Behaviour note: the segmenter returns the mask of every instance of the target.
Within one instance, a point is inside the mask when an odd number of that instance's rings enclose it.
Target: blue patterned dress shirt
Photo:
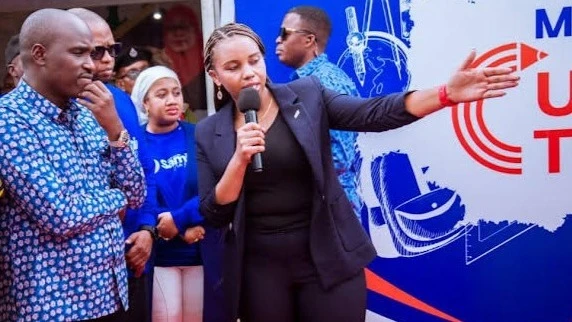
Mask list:
[[[362,202],[357,192],[357,186],[358,174],[354,163],[356,152],[356,146],[357,132],[330,130],[330,136],[333,160],[338,176],[340,182],[353,206],[355,213],[359,216]],[[347,74],[337,66],[329,61],[326,54],[321,54],[303,66],[295,70],[291,77],[292,80],[303,77],[312,75],[317,77],[323,86],[339,93],[350,95],[358,97],[360,96],[355,84]]]
[[[145,197],[144,175],[138,160],[128,147],[121,149],[109,147],[106,134],[86,108],[70,100],[68,109],[62,110],[43,97],[23,80],[15,90],[0,98],[0,178],[4,183],[6,191],[0,202],[0,321],[68,321],[98,318],[128,307],[127,298],[127,273],[124,256],[124,237],[118,213],[128,205],[135,208],[140,207]]]

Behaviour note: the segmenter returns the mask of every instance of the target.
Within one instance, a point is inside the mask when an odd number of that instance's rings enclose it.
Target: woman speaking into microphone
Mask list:
[[[204,62],[206,70],[216,85],[218,112],[198,123],[196,132],[200,209],[207,222],[227,229],[225,239],[225,274],[223,280],[231,316],[246,321],[328,321],[353,322],[365,320],[366,288],[364,268],[376,255],[373,245],[361,226],[338,180],[332,160],[329,133],[329,129],[378,132],[398,128],[451,104],[501,96],[504,89],[516,86],[519,79],[507,68],[492,68],[477,70],[469,68],[476,56],[473,51],[446,84],[434,88],[365,99],[342,95],[324,88],[316,77],[305,77],[286,84],[272,84],[268,82],[264,57],[265,50],[260,37],[244,24],[230,23],[214,30],[205,45]],[[245,122],[238,97],[245,87],[254,89],[260,97],[256,122]],[[249,165],[257,153],[262,153],[263,171],[256,172]],[[299,34],[300,38],[314,35]]]

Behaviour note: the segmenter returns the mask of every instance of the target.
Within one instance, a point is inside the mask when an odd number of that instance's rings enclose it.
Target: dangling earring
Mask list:
[[[217,88],[217,92],[216,96],[219,101],[222,100],[223,96],[223,93],[222,93],[220,85],[218,85]]]

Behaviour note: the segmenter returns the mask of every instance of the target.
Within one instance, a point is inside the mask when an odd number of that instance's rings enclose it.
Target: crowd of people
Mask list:
[[[5,49],[7,71],[15,86],[0,98],[0,269],[0,320],[5,321],[262,321],[365,321],[366,291],[364,268],[375,257],[375,249],[354,213],[360,209],[353,156],[357,131],[378,132],[404,126],[445,107],[459,103],[502,96],[520,80],[507,68],[471,69],[476,54],[472,51],[446,84],[427,89],[361,99],[355,85],[343,71],[329,61],[325,52],[332,24],[323,9],[306,6],[293,8],[285,14],[275,45],[279,61],[295,69],[290,83],[273,84],[266,73],[265,46],[259,36],[245,24],[230,23],[215,29],[203,46],[201,38],[188,38],[190,28],[200,28],[185,9],[179,7],[166,17],[165,38],[170,47],[163,52],[137,45],[121,46],[114,37],[110,27],[100,15],[87,9],[41,9],[30,14]],[[194,125],[182,119],[186,102],[202,102],[196,85],[206,72],[215,84],[217,112]],[[239,109],[239,98],[245,88],[253,88],[259,97],[258,122],[247,122]],[[263,172],[249,168],[253,155],[262,153]]]

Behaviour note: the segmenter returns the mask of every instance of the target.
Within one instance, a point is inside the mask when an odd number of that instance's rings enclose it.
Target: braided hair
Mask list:
[[[213,62],[212,58],[214,54],[213,51],[217,44],[222,40],[230,38],[236,35],[248,37],[256,43],[262,55],[265,55],[265,48],[261,39],[251,28],[244,24],[238,23],[229,23],[215,29],[205,43],[204,54],[204,62],[205,70],[208,72],[213,69]],[[230,95],[227,90],[223,87],[218,88],[215,83],[215,107],[217,110],[224,105],[230,100]],[[218,99],[216,93],[219,89],[222,93],[222,99]]]

